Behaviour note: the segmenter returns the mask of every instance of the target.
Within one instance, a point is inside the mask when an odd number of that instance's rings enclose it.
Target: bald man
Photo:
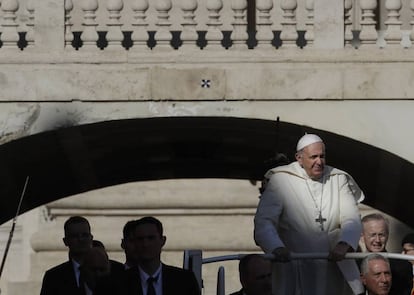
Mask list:
[[[111,269],[111,265],[107,253],[103,247],[94,247],[89,249],[85,256],[85,258],[80,268],[82,281],[83,281],[86,295],[95,293],[98,284],[103,284],[109,277]]]
[[[270,260],[266,259],[261,255],[257,254],[248,254],[240,259],[239,266],[239,272],[240,282],[243,288],[239,291],[231,294],[232,295],[271,295],[272,289],[272,280],[271,282],[272,269]]]

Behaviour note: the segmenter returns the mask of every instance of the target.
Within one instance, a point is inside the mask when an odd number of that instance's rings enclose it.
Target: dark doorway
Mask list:
[[[285,122],[265,120],[224,117],[168,117],[109,121],[61,129],[22,138],[0,146],[0,156],[2,160],[0,171],[2,182],[0,187],[2,212],[0,224],[14,217],[20,195],[26,176],[31,176],[22,207],[21,213],[54,200],[95,189],[134,181],[187,178],[219,178],[260,180],[267,169],[293,160],[296,141],[306,132],[315,132],[323,138],[327,145],[327,154],[328,164],[349,172],[357,181],[367,196],[364,203],[394,216],[408,225],[414,226],[412,215],[411,181],[414,177],[414,165],[391,153],[337,134]]]

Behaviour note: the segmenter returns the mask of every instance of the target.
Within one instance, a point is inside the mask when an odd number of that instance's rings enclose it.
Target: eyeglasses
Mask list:
[[[371,239],[376,239],[378,237],[380,239],[386,239],[388,236],[388,234],[384,233],[371,233],[373,234],[369,234],[368,237]]]

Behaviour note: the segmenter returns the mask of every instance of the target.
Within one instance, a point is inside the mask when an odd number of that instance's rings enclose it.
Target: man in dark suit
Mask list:
[[[109,260],[110,266],[110,273],[118,272],[122,272],[123,274],[124,268],[125,270],[124,264],[115,260],[109,259],[105,246],[100,240],[93,240],[92,243],[92,247],[95,248],[101,248],[104,252]]]
[[[83,295],[84,293],[83,285],[80,279],[80,272],[79,267],[83,261],[85,253],[92,248],[92,241],[93,237],[91,233],[90,224],[86,218],[79,216],[72,216],[64,223],[64,235],[63,242],[69,249],[69,260],[46,271],[44,275],[40,295]]]
[[[124,251],[125,255],[125,260],[124,267],[125,269],[129,269],[136,266],[137,264],[137,260],[135,248],[135,241],[134,232],[135,228],[136,220],[130,220],[124,225],[123,230],[123,237],[121,241],[121,246]]]
[[[362,237],[366,250],[373,253],[382,252],[387,252],[386,247],[389,235],[389,221],[381,214],[374,213],[364,216],[362,219]],[[391,295],[410,295],[413,283],[413,274],[411,265],[407,260],[389,259],[392,277],[392,282],[391,289],[389,293]]]
[[[166,238],[163,234],[163,227],[161,222],[157,219],[153,217],[144,217],[136,221],[134,232],[135,247],[136,255],[138,259],[138,266],[126,270],[123,279],[117,282],[116,290],[111,290],[107,287],[106,294],[129,295],[158,295],[162,293],[164,295],[200,295],[201,293],[198,283],[193,272],[165,264],[161,262],[161,251],[166,242]]]
[[[99,284],[105,284],[110,277],[111,271],[111,263],[109,259],[108,255],[103,247],[99,246],[95,246],[90,249],[85,255],[82,265],[80,267],[80,275],[83,280],[86,294],[94,295]]]
[[[240,291],[230,294],[233,295],[271,295],[272,287],[271,277],[272,273],[272,269],[270,260],[264,259],[262,255],[256,254],[250,254],[241,258],[239,264],[239,276],[242,287]]]

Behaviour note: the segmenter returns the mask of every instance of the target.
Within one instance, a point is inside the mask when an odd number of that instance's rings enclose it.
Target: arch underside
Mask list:
[[[356,180],[366,195],[365,204],[385,212],[414,228],[414,219],[412,219],[411,182],[414,177],[414,165],[395,155],[375,147],[332,133],[286,122],[239,118],[219,117],[170,117],[164,118],[133,119],[103,122],[59,129],[25,137],[0,146],[0,173],[2,181],[0,188],[0,199],[1,209],[0,224],[14,218],[26,177],[30,177],[20,213],[58,199],[95,189],[136,181],[186,178],[213,178],[246,179],[259,182],[267,169],[294,160],[294,150],[298,138],[306,132],[315,132],[323,138],[327,146],[327,160],[328,164],[349,172]]]

